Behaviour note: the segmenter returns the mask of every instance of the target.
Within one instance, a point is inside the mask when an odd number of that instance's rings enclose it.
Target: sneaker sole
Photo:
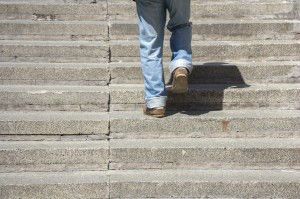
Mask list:
[[[176,93],[187,93],[188,91],[188,79],[186,75],[177,75],[174,79],[173,86],[172,84],[171,92]]]

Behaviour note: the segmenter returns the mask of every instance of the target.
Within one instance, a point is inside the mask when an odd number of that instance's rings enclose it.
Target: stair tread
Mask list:
[[[238,182],[275,182],[293,182],[300,183],[300,172],[296,170],[221,170],[186,170],[131,170],[109,171],[91,171],[57,172],[37,172],[15,173],[0,173],[0,185],[20,185],[43,184],[64,184],[99,183],[108,182],[110,177],[110,183],[121,182]]]
[[[208,148],[213,149],[224,148],[228,149],[235,148],[246,148],[275,149],[281,148],[287,149],[292,148],[296,149],[300,148],[300,138],[168,138],[164,139],[110,139],[110,149],[139,149],[143,148],[150,149],[162,149],[185,148]]]

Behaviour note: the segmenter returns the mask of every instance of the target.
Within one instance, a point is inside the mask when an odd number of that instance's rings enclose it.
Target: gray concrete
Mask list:
[[[299,61],[300,47],[300,41],[296,40],[286,40],[282,41],[278,40],[271,40],[261,41],[258,40],[256,41],[201,41],[193,42],[192,46],[193,54],[193,61],[209,61],[214,60],[222,62],[223,61],[235,59],[236,60],[272,60],[295,60]],[[111,41],[111,61],[139,61],[139,48],[138,41]],[[170,58],[171,53],[168,46],[167,41],[165,44],[164,53],[166,58]]]
[[[161,169],[172,168],[176,169],[181,168],[204,168],[208,169],[217,168],[238,168],[243,169],[247,168],[258,169],[268,168],[269,169],[300,169],[300,141],[297,139],[289,139],[255,138],[251,139],[207,138],[200,139],[192,138],[180,138],[176,139],[130,139],[110,140],[110,169]]]
[[[156,198],[168,198],[172,197],[185,198],[200,198],[204,197],[219,198],[297,198],[299,195],[299,183],[300,175],[299,171],[277,170],[263,170],[259,171],[253,170],[180,170],[155,171],[118,171],[111,174],[110,181],[111,186],[110,193],[110,198],[147,198],[151,197]]]
[[[193,62],[194,68],[192,73],[189,78],[189,82],[195,84],[223,84],[268,83],[300,83],[300,75],[296,73],[300,70],[300,61],[279,61],[257,62],[244,62],[230,61],[217,63],[212,60],[208,62]],[[140,62],[128,62],[126,63],[110,63],[109,66],[111,77],[110,83],[114,84],[143,84],[143,79]],[[170,74],[169,69],[169,63],[165,62],[164,67],[165,79],[168,79]]]
[[[108,66],[108,64],[98,63],[35,63],[25,62],[21,63],[17,62],[0,62],[0,78],[3,84],[18,84],[19,81],[28,81],[27,85],[28,84],[43,85],[47,84],[58,85],[98,85],[103,86],[109,83],[110,76]]]
[[[67,22],[61,21],[43,21],[21,20],[0,20],[0,39],[14,39],[37,40],[101,40],[108,40],[108,26],[106,22],[98,22],[88,21],[84,22],[76,21],[71,21]]]
[[[43,172],[13,173],[6,173],[0,174],[0,198],[45,198],[45,195],[55,198],[108,198],[109,194],[109,186],[108,188],[109,179],[106,173],[97,171],[81,171],[77,172],[59,172],[55,173],[51,172]]]
[[[109,91],[107,86],[98,87],[94,86],[58,86],[50,85],[52,86],[18,85],[2,85],[0,88],[1,97],[0,98],[0,102],[1,104],[0,109],[5,110],[27,110],[29,107],[29,110],[42,110],[46,109],[49,110],[63,108],[62,110],[67,111],[74,110],[75,107],[77,107],[78,111],[107,111],[109,108]]]
[[[212,137],[216,136],[227,137],[237,137],[252,134],[259,137],[264,136],[268,136],[268,132],[291,132],[299,131],[300,127],[300,112],[297,110],[229,110],[218,111],[186,112],[168,112],[167,117],[159,119],[143,115],[142,110],[138,111],[110,112],[110,134],[112,137],[127,138],[131,138],[176,137]]]
[[[204,110],[241,109],[293,109],[298,110],[300,107],[299,97],[300,99],[300,84],[269,84],[233,85],[208,84],[204,85],[200,84],[190,84],[188,93],[179,95],[170,93],[168,95],[167,105],[169,110],[173,109],[173,110],[185,108],[183,110]],[[135,110],[136,108],[140,109],[145,102],[144,97],[144,84],[123,84],[117,85],[109,85],[110,95],[110,110]]]
[[[76,169],[81,170],[107,170],[108,160],[109,160],[108,153],[108,141],[44,141],[40,142],[34,141],[24,141],[20,142],[6,141],[0,141],[0,172],[16,172],[41,171],[72,170]]]
[[[106,42],[76,41],[33,41],[11,40],[0,40],[0,62],[7,61],[33,61],[33,60],[41,62],[92,62],[101,61],[108,62],[108,45]]]
[[[101,134],[103,135],[108,134],[109,119],[107,113],[85,112],[30,112],[13,111],[9,112],[0,112],[0,134],[19,135],[60,135],[67,134],[71,135],[84,134]]]
[[[201,20],[193,21],[193,41],[202,40],[249,40],[284,39],[291,39],[295,38],[296,34],[295,29],[300,23],[300,21],[292,20],[236,20],[217,20]],[[137,21],[129,21],[113,21],[110,26],[110,39],[138,39],[138,30]],[[170,32],[166,30],[166,40],[169,40]]]
[[[204,1],[206,2],[192,1],[192,20],[196,19],[207,18],[218,18],[225,19],[248,18],[271,19],[286,19],[293,18],[294,6],[293,2],[289,1],[231,1],[227,2],[221,1]],[[108,8],[108,12],[112,20],[125,20],[129,19],[136,18],[135,7],[133,3],[132,3],[125,0],[121,1],[109,1]]]

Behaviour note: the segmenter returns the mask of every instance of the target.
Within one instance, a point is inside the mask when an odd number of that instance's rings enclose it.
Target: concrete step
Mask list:
[[[80,85],[101,86],[106,86],[109,82],[110,76],[109,69],[109,65],[104,63],[45,63],[15,62],[0,62],[0,82],[3,84],[13,85],[17,84],[30,85]]]
[[[197,41],[200,40],[255,40],[278,39],[295,39],[297,34],[300,33],[300,20],[255,20],[243,19],[238,20],[209,20],[193,21],[193,40]],[[110,26],[110,39],[138,39],[138,30],[137,21],[113,21]],[[170,32],[166,30],[167,35],[165,39],[168,40],[170,37]]]
[[[106,22],[86,21],[43,21],[21,20],[0,20],[0,39],[5,39],[22,40],[20,39],[29,40],[95,40],[108,40],[108,25]]]
[[[23,19],[43,21],[59,21],[63,20],[67,21],[69,20],[96,21],[105,21],[107,18],[107,6],[105,1],[99,1],[95,4],[79,4],[75,2],[81,2],[77,0],[72,3],[66,3],[67,1],[56,2],[49,3],[49,1],[37,1],[33,2],[25,1],[15,1],[5,1],[7,2],[0,1],[0,19],[7,19],[11,20],[18,19]],[[88,0],[91,2],[94,0]]]
[[[0,83],[3,85],[14,85],[18,84],[29,85],[79,85],[104,86],[110,83],[115,84],[143,84],[143,79],[140,62],[115,63],[111,63],[107,64],[103,63],[42,63],[20,62],[0,62]],[[265,83],[300,83],[300,62],[296,61],[243,62],[232,61],[220,63],[211,61],[207,63],[199,62],[194,62],[194,69],[188,81],[192,84],[242,84]],[[168,63],[164,63],[165,79],[169,78],[169,70]]]
[[[226,138],[210,138],[206,139],[196,138],[179,138],[175,139],[114,139],[110,140],[110,160],[109,169],[172,169],[170,168],[178,169],[186,168],[191,169],[215,169],[217,168],[226,169],[300,169],[300,139],[264,138],[266,139],[258,138],[240,138],[236,139]]]
[[[216,18],[223,19],[247,18],[250,19],[291,19],[298,15],[293,1],[244,1],[238,0],[240,1],[192,1],[191,12],[191,20]],[[137,18],[135,4],[128,1],[125,0],[121,1],[108,1],[108,13],[111,20],[125,20],[135,18]]]
[[[245,61],[254,60],[282,60],[289,60],[287,61],[295,60],[293,61],[299,60],[300,48],[300,40],[286,40],[282,41],[278,40],[270,40],[264,41],[256,40],[254,41],[198,41],[192,43],[193,57],[193,61],[201,61],[201,62],[214,60],[218,61],[235,60]],[[119,61],[123,62],[130,61],[140,61],[139,42],[135,41],[120,40],[120,41],[110,41],[111,61],[115,62]],[[164,54],[166,58],[171,58],[171,53],[169,49],[169,45],[166,41],[164,50]]]
[[[170,110],[205,110],[244,109],[293,109],[297,110],[300,109],[300,84],[253,84],[249,85],[245,84],[241,85],[233,84],[235,85],[209,84],[204,85],[200,84],[190,84],[188,93],[184,94],[173,94],[169,91],[168,95],[167,108]],[[111,84],[109,87],[110,93],[110,110],[120,111],[139,110],[144,106],[144,84],[123,84],[115,85]],[[168,84],[167,89],[170,87]]]
[[[5,40],[0,40],[0,61],[2,62],[15,61],[20,62],[24,61],[31,62],[93,62],[107,62],[109,54],[109,47],[107,42],[93,41],[39,41]]]
[[[300,83],[300,62],[296,61],[279,61],[257,62],[239,62],[235,61],[221,62],[213,62],[212,60],[209,62],[193,62],[193,70],[189,78],[189,82],[193,84],[241,84],[264,83]],[[142,84],[144,80],[142,74],[140,62],[128,62],[126,63],[123,62],[119,63],[110,63],[109,66],[111,78],[110,82],[113,84]],[[165,79],[167,80],[170,74],[169,67],[169,63],[164,63],[164,67]],[[24,75],[15,72],[11,72],[8,74],[15,74],[19,77],[10,77],[13,75],[7,75],[2,79],[13,79],[20,78]],[[14,71],[13,68],[3,68],[3,70]]]
[[[0,175],[0,187],[1,193],[4,198],[43,198],[45,193],[57,198],[151,198],[201,198],[205,197],[214,198],[296,198],[299,196],[300,184],[299,180],[300,176],[300,172],[293,170],[162,170],[144,170],[132,171],[92,171],[70,172],[50,172],[4,173]]]
[[[89,111],[96,112],[107,111],[109,108],[109,91],[107,86],[98,87],[94,86],[69,86],[53,85],[49,86],[23,85],[0,85],[0,101],[1,103],[0,110],[4,110],[33,111]]]
[[[175,170],[161,171],[157,170],[151,171],[142,171],[127,171],[121,172],[117,171],[115,175],[111,175],[110,180],[110,197],[113,198],[194,198],[258,198],[297,198],[299,194],[299,184],[300,171],[279,170],[248,170],[244,171],[238,170]]]
[[[65,198],[63,199],[72,198],[108,198],[109,194],[109,177],[106,172],[100,171],[78,171],[76,172],[36,172],[14,173],[0,173],[0,194],[1,198],[44,198],[46,194],[54,198]]]
[[[107,170],[108,166],[108,141],[14,141],[0,141],[0,152],[1,156],[0,165],[0,173],[5,172],[50,171],[61,171],[84,170]]]
[[[95,135],[105,137],[109,132],[109,117],[107,113],[102,112],[41,112],[6,111],[2,111],[0,114],[0,134],[3,135]]]
[[[145,138],[188,137],[271,137],[299,137],[298,132],[300,128],[300,112],[297,110],[233,110],[211,111],[185,111],[177,112],[167,111],[167,117],[161,118],[159,119],[143,115],[142,110],[138,111],[129,111],[119,112],[121,111],[110,112],[110,137],[115,138]]]

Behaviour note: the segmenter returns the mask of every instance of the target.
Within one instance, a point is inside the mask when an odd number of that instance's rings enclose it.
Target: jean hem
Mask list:
[[[180,59],[176,60],[172,61],[172,62],[169,68],[170,69],[170,73],[172,74],[176,68],[183,67],[187,68],[188,72],[189,70],[189,75],[192,72],[193,68],[193,66],[191,62],[185,59]]]
[[[146,100],[146,104],[148,108],[151,108],[162,107],[166,106],[167,96],[158,96],[160,97],[147,98]]]

